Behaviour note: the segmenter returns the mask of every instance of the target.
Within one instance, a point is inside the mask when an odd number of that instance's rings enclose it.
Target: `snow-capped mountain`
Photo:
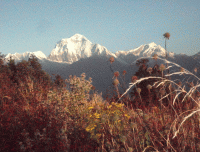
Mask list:
[[[87,39],[87,38],[82,35],[78,34],[75,34],[75,35],[69,38],[65,39],[63,39],[57,43],[55,47],[52,51],[48,58],[49,60],[59,62],[66,62],[71,64],[81,59],[82,58],[87,58],[96,55],[111,56],[115,56],[114,54],[109,51],[105,47],[98,44],[94,44]]]
[[[11,56],[13,60],[14,59],[16,63],[22,61],[22,60],[26,60],[27,61],[31,56],[32,55],[36,56],[39,60],[42,60],[47,58],[45,54],[44,53],[40,51],[35,51],[37,52],[27,52],[20,54],[19,53],[11,54],[10,53],[5,56],[5,60],[8,61],[10,58]]]
[[[148,44],[142,45],[137,48],[127,51],[117,51],[115,54],[111,52],[105,47],[98,44],[94,44],[91,42],[84,36],[80,34],[76,34],[72,36],[72,37],[60,40],[55,46],[55,48],[53,49],[48,57],[44,56],[46,55],[40,51],[34,52],[27,52],[20,54],[19,53],[11,54],[10,53],[5,57],[7,60],[12,56],[13,60],[14,58],[16,62],[18,62],[22,60],[28,60],[28,59],[32,53],[33,54],[40,60],[48,60],[54,62],[64,63],[71,64],[80,60],[81,59],[88,58],[94,56],[100,56],[108,58],[112,56],[117,60],[123,64],[129,64],[137,59],[141,57],[148,57],[152,56],[156,54],[161,57],[165,57],[165,49],[158,45],[153,42]],[[168,57],[173,58],[175,54],[171,52],[167,52],[168,56]]]
[[[160,57],[164,57],[166,56],[166,52],[164,48],[163,48],[159,45],[158,45],[153,42],[148,44],[147,44],[139,46],[139,47],[132,50],[126,51],[117,51],[115,54],[118,58],[123,60],[127,62],[128,63],[130,63],[139,58],[144,57],[151,57],[155,54],[156,54]],[[168,57],[173,58],[175,54],[172,52],[167,52]]]
[[[127,71],[126,78],[126,87],[130,83],[130,79],[135,73],[139,68],[135,65],[131,65],[133,62],[142,57],[151,57],[155,54],[162,58],[165,58],[165,49],[158,45],[153,42],[151,43],[142,45],[134,49],[127,51],[117,51],[115,54],[111,52],[105,47],[98,44],[94,44],[88,40],[84,35],[76,34],[69,38],[63,39],[57,43],[55,47],[47,58],[41,51],[33,52],[28,52],[20,54],[18,53],[13,54],[9,54],[5,57],[7,61],[12,57],[17,62],[23,60],[27,60],[33,53],[38,59],[42,66],[43,70],[50,74],[57,74],[61,75],[63,79],[67,79],[70,75],[74,75],[79,76],[85,72],[87,80],[90,76],[93,80],[93,84],[99,92],[104,93],[102,94],[109,93],[105,90],[113,86],[112,83],[113,79],[113,74],[110,67],[109,57],[113,56],[116,62],[112,63],[112,67],[113,71],[119,71],[121,75],[124,69]],[[189,56],[182,54],[176,54],[172,52],[167,52],[168,56],[168,60],[178,64],[183,67],[191,71],[196,67],[200,67],[200,52],[193,56]],[[152,67],[155,63],[155,60],[149,59],[148,65]],[[161,60],[156,63],[160,64],[164,62]],[[179,70],[179,66],[178,68],[169,70]]]
[[[164,48],[163,48],[159,45],[158,45],[153,42],[148,44],[142,45],[139,47],[135,49],[127,51],[118,51],[115,53],[118,57],[123,55],[124,56],[130,55],[130,54],[140,57],[150,57],[154,55],[155,54],[157,54],[159,56],[165,57],[165,53],[166,53]],[[168,56],[173,57],[174,55],[175,54],[171,52],[167,52]]]

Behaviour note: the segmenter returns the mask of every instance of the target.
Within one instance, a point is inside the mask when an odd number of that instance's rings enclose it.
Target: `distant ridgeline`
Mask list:
[[[154,55],[157,54],[159,58],[165,59],[166,54],[165,49],[158,45],[153,42],[148,44],[142,45],[137,48],[127,51],[118,51],[115,53],[110,52],[107,48],[98,44],[94,44],[81,34],[76,34],[69,38],[60,40],[47,58],[45,54],[40,51],[32,52],[26,52],[21,54],[17,53],[13,54],[8,54],[5,58],[7,63],[11,56],[16,63],[24,60],[28,60],[31,55],[35,55],[38,59],[39,63],[43,66],[41,68],[51,75],[54,74],[59,74],[63,79],[67,79],[71,75],[75,75],[79,77],[82,73],[86,73],[86,79],[91,77],[93,82],[92,83],[100,93],[101,91],[104,95],[109,87],[113,87],[112,83],[113,79],[113,73],[118,70],[121,76],[125,69],[127,73],[125,77],[126,88],[131,81],[131,76],[133,76],[138,69],[138,66],[136,66],[136,60],[142,58],[146,58],[150,61],[146,64],[150,67],[154,66],[156,64],[162,64],[166,61],[158,59],[156,62],[153,58]],[[167,52],[168,60],[179,65],[188,70],[192,71],[195,67],[200,68],[200,57],[199,53],[192,56],[188,56],[184,54],[176,54],[172,52]],[[112,55],[116,61],[112,65],[113,72],[111,70],[110,65],[109,59]],[[171,64],[172,66],[170,69],[170,71],[180,70],[180,67],[175,67],[177,66]]]

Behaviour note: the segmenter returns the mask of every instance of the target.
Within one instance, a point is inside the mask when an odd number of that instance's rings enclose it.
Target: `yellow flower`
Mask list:
[[[100,114],[96,113],[94,114],[96,118],[100,118]]]
[[[117,106],[115,107],[118,107],[119,108],[124,106],[124,104],[120,103],[115,105]]]
[[[101,137],[101,134],[96,134],[96,135],[98,138]]]
[[[120,120],[116,121],[119,123],[122,121]]]
[[[91,131],[95,129],[96,125],[97,124],[92,125],[94,124],[90,124],[87,128],[86,126],[86,131],[90,132]]]
[[[109,105],[108,108],[109,109],[113,106],[111,105]]]
[[[94,108],[95,107],[90,107],[88,108],[89,110]]]
[[[126,114],[125,114],[124,116],[128,118],[129,120],[130,116]]]

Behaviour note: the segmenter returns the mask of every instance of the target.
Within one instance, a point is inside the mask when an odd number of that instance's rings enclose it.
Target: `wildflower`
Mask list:
[[[114,122],[118,121],[119,119],[119,117],[116,113],[112,119]]]
[[[117,106],[115,107],[118,107],[119,108],[124,106],[124,104],[120,103],[115,105]]]
[[[119,84],[119,80],[116,78],[115,80],[114,78],[113,85],[116,86]]]
[[[159,68],[160,71],[164,71],[166,69],[165,66],[166,65],[161,64]]]
[[[109,109],[113,106],[111,105],[109,105],[108,108]]]
[[[95,110],[100,110],[100,109],[99,105],[95,105],[94,109],[95,107]]]
[[[190,82],[189,85],[189,87],[192,87],[190,88],[194,87],[194,83],[192,82]]]
[[[99,139],[101,136],[101,134],[96,134],[96,135]]]
[[[114,73],[114,77],[118,77],[119,76],[119,72],[117,71],[115,72]]]
[[[88,82],[92,82],[92,78],[90,76],[88,80],[90,81]]]
[[[123,72],[123,76],[124,75],[127,73],[125,69]]]
[[[110,104],[114,105],[117,103],[113,102]]]
[[[94,90],[95,90],[95,86],[92,85],[91,89]]]
[[[194,72],[197,73],[197,68],[194,68]]]
[[[183,67],[181,67],[180,70],[180,72],[184,72],[185,71]]]
[[[90,107],[88,108],[89,110],[94,108],[95,107]]]
[[[166,32],[167,33],[163,34],[164,38],[165,38],[169,39],[170,35],[170,33]]]
[[[96,113],[93,115],[97,118],[100,118],[100,114]]]
[[[138,80],[138,77],[136,76],[132,76],[132,82],[136,82],[134,81]]]
[[[134,128],[132,129],[137,128],[137,124],[132,122],[131,122],[130,126],[132,127],[130,128]]]
[[[136,90],[138,93],[139,95],[141,91],[141,88],[136,88]]]
[[[126,114],[125,114],[124,116],[128,118],[129,120],[130,116]]]
[[[106,119],[105,118],[101,118],[101,122],[104,123],[106,122]]]
[[[94,124],[95,125],[91,124],[87,127],[86,126],[86,131],[90,132],[91,131],[95,129],[96,125]]]
[[[147,86],[148,91],[149,90],[153,88],[152,87],[149,83]]]
[[[46,128],[43,128],[43,132],[46,132]]]
[[[163,89],[160,90],[161,95],[165,95],[165,90]]]
[[[145,64],[142,65],[142,70],[146,70],[146,68],[147,68]]]
[[[114,57],[110,57],[110,59],[109,60],[111,64],[115,61]]]
[[[126,139],[126,136],[120,135],[120,141],[123,143],[125,143]]]
[[[179,82],[178,84],[181,88],[182,83],[183,82]]]
[[[152,69],[150,66],[147,70],[147,73],[148,71],[151,75]]]
[[[81,77],[85,78],[85,73],[83,73],[82,72]]]

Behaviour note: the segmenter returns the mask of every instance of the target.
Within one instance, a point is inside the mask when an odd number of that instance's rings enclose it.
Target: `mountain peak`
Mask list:
[[[70,38],[75,37],[84,37],[84,36],[78,33],[75,34]]]
[[[105,48],[105,47],[98,44],[94,44],[91,42],[84,36],[80,34],[76,34],[71,37],[66,39],[63,39],[57,43],[55,47],[52,51],[48,58],[49,59],[53,61],[64,62],[72,63],[77,61],[81,59],[81,58],[85,58],[98,55],[103,56],[114,56],[116,55],[112,53]]]
[[[72,63],[79,60],[81,58],[87,57],[91,56],[91,51],[90,51],[92,47],[92,43],[84,36],[80,34],[76,34],[69,38],[63,39],[57,43],[55,47],[52,51],[48,58],[49,59],[53,61],[65,62],[69,62]]]
[[[134,50],[124,51],[120,51],[116,52],[116,56],[117,56],[122,59],[128,58],[145,57],[150,57],[154,55],[154,54],[158,54],[156,55],[164,57],[166,52],[165,53],[165,49],[153,42],[150,42],[152,43],[142,45],[137,48],[133,49]],[[171,57],[175,56],[174,55],[174,53],[168,52],[168,55]],[[128,57],[129,56],[131,57]]]
[[[38,59],[43,60],[41,59],[46,59],[46,55],[41,51],[37,51],[33,52],[27,52],[20,54],[21,53],[10,54],[10,53],[5,56],[6,61],[8,61],[10,58],[11,56],[14,60],[15,59],[16,62],[19,62],[23,60],[27,60],[32,56],[30,55],[35,55]]]
[[[148,47],[153,47],[157,46],[157,44],[153,42],[152,42],[148,44],[150,46]]]
[[[82,35],[77,33],[78,34],[76,34],[69,38],[69,39],[77,41],[88,40],[85,36]]]

